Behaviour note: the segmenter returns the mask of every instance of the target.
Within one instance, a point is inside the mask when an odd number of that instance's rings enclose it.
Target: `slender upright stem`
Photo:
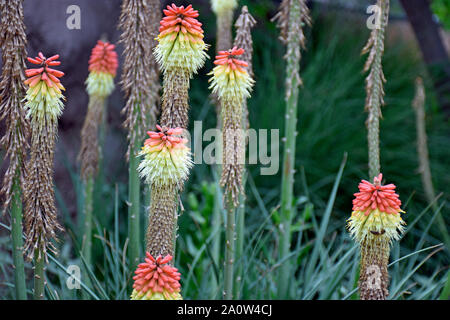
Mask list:
[[[281,195],[281,221],[279,227],[280,242],[279,257],[280,261],[290,253],[291,237],[291,226],[294,213],[293,199],[295,155],[297,128],[297,109],[300,79],[299,77],[300,59],[299,55],[301,44],[299,36],[294,36],[291,29],[301,21],[301,9],[298,1],[292,1],[290,6],[289,23],[289,32],[291,35],[287,45],[287,51],[286,82],[287,86],[286,90],[285,141],[283,160]],[[282,299],[288,296],[290,273],[290,261],[286,260],[280,267],[278,281],[278,298]]]
[[[39,252],[39,248],[35,252],[34,278],[34,299],[37,300],[42,300],[44,299],[45,277],[45,261],[43,251]]]
[[[13,249],[12,247],[13,255],[16,297],[16,299],[21,300],[27,300],[25,278],[24,262],[23,253],[22,224],[22,204],[20,186],[19,181],[19,177],[16,175],[13,186],[13,191],[11,207],[11,226]]]
[[[211,253],[213,261],[217,266],[219,265],[220,253],[221,249],[222,227],[222,208],[221,204],[222,202],[222,198],[220,190],[220,186],[216,185],[215,189],[215,199],[214,203],[212,221],[211,219],[212,227],[211,231],[214,235],[214,238],[212,240],[212,246]],[[210,285],[211,291],[211,298],[214,299],[218,291],[218,284],[219,280],[216,276],[216,273],[212,272],[212,277]],[[220,165],[216,165],[217,176],[220,177],[221,173]]]
[[[92,259],[92,232],[93,210],[93,191],[94,179],[90,176],[86,182],[85,180],[84,187],[84,214],[85,218],[84,223],[84,231],[83,235],[84,239],[82,249],[82,253],[85,260],[88,265],[91,265]]]
[[[102,103],[102,118],[100,123],[98,139],[99,150],[98,159],[98,173],[94,181],[94,185],[100,187],[105,184],[105,163],[104,158],[105,142],[107,134],[108,129],[107,116],[107,101],[105,98]],[[97,189],[98,191],[94,193],[94,197],[93,208],[96,218],[102,223],[106,223],[107,216],[105,211],[105,207],[102,203],[102,194],[101,189]]]
[[[227,50],[232,47],[232,37],[233,7],[229,10],[225,10],[216,14],[216,24],[217,28],[216,45],[216,54],[220,51]],[[221,230],[222,222],[222,209],[221,205],[222,199],[219,190],[217,190],[213,210],[213,216],[211,221],[212,225],[212,232],[216,232],[212,242],[212,257],[216,265],[219,264],[221,244],[222,234]],[[221,104],[216,96],[213,97],[216,105],[216,110],[217,120],[216,127],[221,129],[223,120],[222,119]],[[219,279],[216,279],[215,273],[212,273],[211,286],[211,292],[214,298],[217,292]],[[222,173],[222,164],[216,164],[215,169],[218,177],[220,177]],[[220,144],[216,147],[221,148]],[[222,154],[220,150],[218,154]]]
[[[82,255],[84,259],[87,266],[92,267],[92,235],[93,213],[93,193],[94,181],[93,177],[89,177],[84,183],[84,227],[82,249]],[[89,299],[90,295],[83,291],[83,299]],[[89,277],[86,277],[85,283],[90,285]],[[88,274],[86,269],[85,274]]]
[[[372,31],[368,42],[363,51],[364,54],[370,51],[364,70],[365,71],[370,71],[366,79],[366,89],[367,93],[366,102],[366,109],[368,112],[367,124],[368,134],[368,153],[369,179],[371,180],[380,173],[380,159],[379,136],[379,123],[381,115],[381,107],[384,103],[384,94],[383,83],[386,81],[384,77],[382,65],[382,58],[384,50],[384,42],[385,30],[388,24],[389,10],[389,0],[378,0],[377,4],[380,8],[380,26]]]
[[[129,167],[129,187],[128,220],[129,253],[130,269],[128,270],[135,270],[139,262],[140,250],[140,180],[137,169],[139,162],[136,156],[139,145],[137,138],[135,145],[130,148]]]
[[[438,211],[438,204],[434,201],[436,197],[432,181],[432,177],[429,160],[427,139],[425,117],[425,90],[422,79],[419,77],[416,81],[416,95],[413,102],[413,106],[416,116],[417,149],[419,161],[419,170],[421,175],[423,187],[425,191],[426,198],[429,203],[433,203],[432,207],[434,211]],[[436,218],[436,222],[444,240],[447,250],[450,250],[450,238],[444,218],[442,216],[441,212],[439,212]]]
[[[240,194],[239,199],[239,206],[237,209],[236,237],[236,256],[239,260],[244,258],[244,247],[245,225],[245,194]],[[236,273],[234,279],[234,295],[235,299],[240,299],[240,290],[242,286],[243,274],[243,260],[240,260],[236,267]],[[242,182],[245,191],[246,177],[246,172],[244,168]]]
[[[224,287],[224,291],[223,298],[226,300],[231,300],[233,297],[234,266],[235,252],[235,219],[236,211],[232,203],[229,203],[227,207],[226,243],[225,252],[225,270]],[[229,201],[231,202],[231,198]]]

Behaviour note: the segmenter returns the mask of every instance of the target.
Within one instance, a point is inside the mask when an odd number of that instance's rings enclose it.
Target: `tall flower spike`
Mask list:
[[[374,28],[366,45],[362,50],[362,54],[369,53],[367,60],[364,67],[364,72],[369,71],[366,81],[366,96],[365,109],[368,113],[366,124],[368,131],[368,146],[369,168],[369,176],[372,178],[379,174],[380,170],[379,132],[379,120],[382,118],[381,107],[384,103],[384,90],[383,85],[386,81],[382,67],[382,58],[384,50],[384,41],[385,31],[388,23],[389,15],[389,0],[377,0],[377,7],[381,9],[380,16],[380,28]]]
[[[115,45],[105,42],[99,40],[96,45],[92,50],[89,62],[89,74],[86,82],[86,90],[89,95],[89,102],[86,117],[81,132],[81,146],[78,158],[81,163],[81,171],[83,198],[84,224],[82,247],[82,253],[88,266],[92,263],[92,235],[93,213],[93,202],[94,184],[99,165],[99,160],[101,156],[99,137],[101,133],[101,127],[106,109],[106,99],[114,89],[114,79],[116,75],[118,64],[117,53],[114,51]]]
[[[28,116],[31,122],[31,155],[26,164],[26,180],[24,185],[26,242],[25,249],[28,253],[28,258],[32,260],[33,256],[37,251],[37,260],[41,260],[43,255],[47,260],[46,250],[50,249],[53,253],[56,250],[50,240],[56,238],[56,230],[63,230],[57,221],[57,214],[55,204],[53,182],[53,162],[55,141],[57,134],[57,121],[62,112],[64,106],[62,101],[64,97],[61,92],[64,88],[59,79],[65,74],[50,67],[60,65],[58,54],[47,59],[40,51],[37,58],[28,58],[29,62],[38,65],[38,68],[27,69],[25,73],[28,79],[23,82],[29,86],[25,99],[25,107],[28,111]]]
[[[207,47],[203,40],[203,35],[202,24],[196,18],[199,16],[198,11],[193,9],[191,4],[184,9],[184,6],[178,7],[174,4],[167,6],[167,9],[163,10],[165,16],[160,23],[160,32],[157,38],[159,42],[155,50],[155,56],[163,71],[165,72],[172,69],[180,69],[187,70],[190,76],[198,71],[203,65],[208,56],[205,52]]]
[[[234,46],[240,48],[244,49],[241,60],[245,61],[249,65],[245,68],[252,78],[254,75],[252,65],[253,43],[251,34],[251,30],[257,22],[248,11],[247,6],[243,6],[240,15],[236,21],[235,25],[236,29],[236,36],[234,42]],[[247,129],[249,128],[247,101],[244,98],[243,107],[243,114],[244,128]]]
[[[120,37],[120,41],[123,45],[124,49],[123,54],[124,58],[122,72],[121,83],[126,103],[122,111],[127,116],[124,125],[128,132],[128,137],[129,145],[127,153],[127,158],[129,158],[132,147],[136,145],[140,145],[142,137],[145,135],[145,128],[154,127],[159,111],[159,92],[160,88],[158,67],[152,53],[157,43],[156,38],[158,30],[158,23],[161,19],[160,6],[160,0],[122,0],[122,6],[119,27],[122,31]],[[133,151],[137,153],[138,149]]]
[[[89,75],[86,81],[87,88],[86,89],[89,95],[94,96],[105,97],[109,95],[114,88],[114,78],[116,74],[118,66],[118,62],[117,53],[114,51],[115,45],[99,40],[96,45],[92,50],[91,56],[89,62]]]
[[[348,221],[348,228],[352,237],[360,244],[361,250],[361,264],[359,286],[361,299],[368,300],[374,300],[385,299],[388,294],[388,285],[389,281],[388,277],[387,268],[389,257],[390,246],[393,240],[399,240],[404,230],[404,222],[399,214],[405,212],[400,209],[401,202],[398,195],[395,191],[396,186],[392,184],[381,186],[382,174],[378,174],[373,183],[363,180],[358,186],[359,192],[354,194],[352,217]],[[375,286],[373,283],[375,279]]]
[[[135,272],[133,288],[133,291],[131,295],[131,300],[181,300],[182,298],[180,292],[181,286],[179,282],[180,278],[180,274],[177,268],[166,264],[172,260],[172,256],[166,255],[165,257],[159,256],[155,259],[149,252],[146,252],[145,262],[140,264]]]
[[[244,99],[248,98],[254,81],[245,69],[249,64],[236,58],[244,53],[244,49],[235,47],[227,51],[220,51],[214,62],[216,66],[209,74],[214,76],[209,81],[211,82],[210,89],[218,96],[222,106],[221,110],[223,122],[223,167],[221,179],[221,184],[226,187],[226,194],[231,196],[232,203],[236,207],[239,202],[238,196],[242,189],[242,174],[244,159],[244,135],[242,129],[242,119],[243,113],[242,106]]]
[[[145,143],[141,153],[144,157],[139,167],[141,175],[151,187],[151,205],[148,212],[149,217],[146,240],[147,251],[154,257],[161,256],[174,255],[174,241],[177,231],[177,212],[179,200],[179,193],[183,188],[184,182],[188,176],[188,172],[192,165],[189,149],[185,145],[187,141],[183,137],[183,129],[187,128],[189,122],[188,109],[189,111],[188,95],[190,77],[202,67],[207,56],[205,52],[206,46],[203,41],[203,31],[200,23],[196,19],[199,13],[190,6],[186,7],[178,7],[173,4],[163,11],[166,16],[161,20],[157,46],[154,50],[154,55],[159,64],[164,76],[163,84],[162,113],[160,121],[161,126],[157,126],[158,132],[149,132],[150,138]],[[155,172],[161,175],[156,176]]]
[[[286,104],[285,119],[286,119],[285,128],[282,177],[281,187],[280,230],[280,242],[279,259],[290,255],[291,237],[290,227],[295,209],[293,205],[294,201],[294,171],[297,130],[297,116],[299,88],[302,84],[300,72],[301,49],[305,47],[305,40],[304,29],[306,25],[311,25],[311,19],[309,15],[309,10],[305,0],[283,0],[279,8],[278,12],[272,20],[277,20],[277,26],[280,30],[280,38],[282,42],[286,44],[286,53],[284,57],[286,62],[285,97]],[[288,297],[291,271],[290,267],[291,263],[287,262],[280,267],[278,274],[279,292],[279,298],[284,298]]]
[[[211,0],[211,4],[212,10],[216,16],[216,53],[230,48],[233,46],[232,41],[232,33],[233,13],[237,5],[237,0]],[[222,125],[220,103],[217,98],[217,96],[213,94],[211,97],[214,103],[216,108],[217,122],[216,124],[218,129],[220,129]],[[221,167],[219,165],[217,169],[220,176]],[[221,150],[217,151],[221,153]]]
[[[121,10],[119,26],[122,31],[120,40],[124,48],[123,54],[124,58],[121,83],[126,103],[122,111],[127,116],[124,125],[128,132],[128,139],[129,143],[126,156],[129,161],[129,184],[128,211],[129,257],[132,270],[136,267],[139,261],[141,239],[140,234],[140,181],[137,171],[138,162],[137,155],[145,134],[145,128],[154,127],[159,111],[159,72],[157,63],[152,53],[157,43],[155,39],[159,22],[161,18],[160,0],[123,0]]]
[[[169,128],[157,126],[157,131],[148,131],[149,138],[145,142],[142,150],[139,155],[143,157],[138,168],[141,176],[152,189],[151,198],[151,204],[149,214],[149,224],[147,232],[147,250],[153,256],[173,254],[173,236],[176,225],[176,221],[173,216],[176,211],[178,196],[178,191],[188,176],[192,164],[190,149],[186,146],[187,140],[181,137],[183,133],[183,129],[179,128]]]
[[[30,128],[25,113],[23,99],[27,88],[23,82],[26,56],[26,37],[23,13],[23,0],[10,0],[8,1],[0,1],[0,48],[3,65],[1,73],[0,90],[0,120],[5,120],[5,134],[0,141],[1,146],[5,151],[4,160],[10,160],[4,176],[0,194],[4,196],[3,208],[6,213],[10,208],[11,218],[11,232],[15,279],[16,299],[26,299],[25,274],[24,270],[22,232],[22,197],[20,186],[23,182],[25,169],[24,164],[28,147],[28,139]]]
[[[84,124],[81,133],[81,140],[82,140],[80,152],[78,157],[81,162],[81,175],[85,181],[90,177],[94,177],[98,169],[99,150],[98,133],[104,111],[106,98],[110,95],[114,88],[114,79],[116,75],[118,64],[117,54],[114,50],[115,46],[107,42],[99,41],[93,49],[89,61],[89,70],[90,72],[86,81],[86,90],[89,95],[89,104]]]
[[[249,13],[247,6],[242,6],[241,13],[235,23],[236,31],[236,35],[234,41],[234,46],[244,49],[244,53],[241,55],[241,59],[249,65],[245,68],[252,78],[253,76],[252,64],[253,42],[251,32],[252,29],[256,23],[256,21]],[[234,251],[234,256],[242,256],[244,249],[245,223],[245,214],[246,210],[245,205],[245,193],[240,194],[240,204],[236,213],[236,247]],[[235,293],[234,298],[239,299],[240,297],[240,289],[243,278],[243,269],[242,265],[237,265],[235,271],[235,285],[234,283]],[[247,105],[247,99],[244,99],[242,103],[242,125],[244,130],[248,130],[250,126],[248,117],[249,113]],[[245,181],[246,173],[245,165],[243,165],[242,182],[242,188],[245,190],[246,179]],[[246,135],[244,147],[248,144],[248,135]],[[226,266],[231,269],[234,266]]]
[[[26,52],[26,42],[25,27],[23,21],[23,11],[21,1],[10,1],[8,2],[2,2],[2,18],[0,42],[3,63],[2,74],[0,85],[0,120],[6,119],[6,132],[4,136],[1,140],[1,144],[6,151],[6,156],[9,157],[10,163],[4,177],[3,186],[0,192],[5,195],[3,206],[5,209],[10,206],[13,189],[14,177],[18,171],[20,181],[23,177],[24,167],[23,161],[26,157],[26,150],[28,146],[27,137],[29,133],[29,124],[25,116],[22,100],[26,91],[26,87],[23,83]]]

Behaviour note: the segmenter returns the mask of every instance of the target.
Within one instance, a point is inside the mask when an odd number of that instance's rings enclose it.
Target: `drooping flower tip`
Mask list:
[[[89,61],[89,71],[93,71],[98,72],[107,73],[115,77],[117,71],[118,65],[118,59],[117,54],[114,49],[115,49],[115,45],[108,43],[110,42],[105,42],[98,40],[97,45],[93,49]]]
[[[186,69],[191,73],[195,72],[202,67],[206,58],[208,57],[205,51],[207,47],[203,40],[203,34],[202,25],[196,18],[199,16],[198,11],[193,9],[191,4],[186,7],[182,6],[178,7],[173,4],[163,11],[165,15],[160,23],[159,34],[157,38],[159,43],[155,50],[155,55],[156,59],[164,71],[173,68],[181,68]]]
[[[47,87],[52,88],[64,90],[64,88],[60,82],[59,78],[64,77],[64,73],[58,70],[48,67],[51,66],[57,66],[61,64],[61,62],[56,60],[60,57],[58,54],[51,57],[47,59],[40,51],[37,57],[33,58],[29,57],[27,59],[30,63],[35,64],[41,66],[38,68],[30,68],[25,70],[25,74],[28,78],[23,82],[31,87],[35,87],[40,81],[44,81],[46,83]]]
[[[248,63],[236,58],[246,52],[241,48],[234,47],[226,51],[220,51],[216,57],[216,60],[214,61],[215,67],[209,74],[214,76],[208,81],[212,82],[210,86],[214,93],[217,93],[219,97],[227,100],[232,99],[242,100],[249,97],[251,89],[255,81],[250,76],[245,68],[248,67]]]
[[[372,211],[379,208],[379,211],[391,214],[402,212],[400,208],[401,202],[397,193],[395,193],[396,186],[394,184],[390,184],[383,186],[381,185],[382,177],[381,172],[374,180],[373,184],[365,180],[362,180],[358,187],[360,192],[354,194],[355,198],[353,201],[353,211],[360,211],[367,215]]]
[[[157,131],[148,131],[149,138],[145,142],[139,155],[144,157],[139,166],[138,169],[142,177],[146,179],[147,183],[161,186],[179,183],[187,179],[189,170],[192,166],[190,149],[186,145],[188,140],[180,136],[183,132],[183,128],[168,128],[157,125]]]
[[[133,287],[133,291],[131,297],[132,300],[181,300],[182,298],[180,294],[181,286],[179,282],[180,278],[180,274],[177,268],[167,264],[172,260],[172,256],[168,255],[164,257],[159,256],[155,259],[148,251],[146,254],[145,262],[138,265],[137,269],[133,278],[134,282]]]

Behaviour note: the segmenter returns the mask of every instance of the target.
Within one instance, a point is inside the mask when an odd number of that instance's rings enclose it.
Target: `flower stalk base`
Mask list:
[[[388,274],[387,267],[389,259],[390,248],[389,241],[382,237],[376,235],[366,238],[361,244],[360,276],[359,281],[360,300],[385,300],[389,293],[388,290],[389,279]]]

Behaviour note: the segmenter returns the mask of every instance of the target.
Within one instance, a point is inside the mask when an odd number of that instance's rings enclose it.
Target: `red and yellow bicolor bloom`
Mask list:
[[[158,256],[156,259],[150,255],[147,251],[144,263],[139,264],[134,277],[133,291],[131,295],[131,300],[182,300],[182,297],[180,293],[181,286],[179,282],[180,278],[180,274],[177,268],[166,264],[172,260],[172,256],[168,255],[164,257]]]
[[[249,65],[245,62],[236,58],[244,53],[244,49],[235,47],[227,51],[220,51],[216,57],[214,64],[217,66],[208,74],[214,76],[209,80],[211,84],[209,88],[221,99],[228,101],[241,101],[249,97],[254,81],[245,69]]]
[[[203,34],[202,25],[196,18],[199,16],[198,11],[193,9],[191,4],[184,9],[184,6],[178,7],[173,4],[163,11],[165,15],[160,23],[159,34],[157,38],[159,42],[154,51],[156,59],[164,72],[173,69],[183,69],[188,71],[190,75],[202,67],[205,61],[208,56],[205,51],[207,47],[203,40]]]
[[[62,113],[64,106],[61,99],[65,99],[61,90],[65,90],[59,79],[64,73],[50,67],[60,65],[60,61],[57,61],[60,55],[55,55],[47,59],[40,51],[36,58],[27,58],[30,63],[38,65],[40,66],[37,68],[30,68],[25,71],[27,78],[24,83],[29,86],[25,97],[26,103],[25,105],[28,110],[27,116],[38,121],[42,121],[48,117],[52,120],[56,120]]]
[[[211,3],[213,12],[217,14],[218,15],[222,14],[224,12],[235,9],[237,6],[237,0],[211,0]]]
[[[114,88],[114,78],[116,74],[118,66],[118,60],[117,53],[114,51],[115,45],[105,42],[99,40],[93,49],[89,61],[89,75],[86,81],[87,89],[88,94],[103,97],[108,96]]]
[[[359,186],[359,192],[354,194],[355,198],[353,201],[353,210],[351,218],[348,221],[348,227],[352,237],[360,243],[367,239],[375,237],[382,237],[386,239],[390,242],[393,240],[398,240],[403,232],[405,223],[402,219],[400,213],[405,213],[400,209],[401,203],[398,195],[395,191],[395,184],[381,185],[382,177],[381,172],[374,180],[373,184],[363,179]]]
[[[188,140],[179,136],[183,133],[183,128],[167,128],[156,125],[158,132],[151,131],[147,132],[150,138],[146,140],[139,155],[144,157],[138,168],[141,177],[145,179],[147,183],[153,186],[160,187],[181,183],[187,179],[189,171],[193,164],[191,158],[191,153],[186,144]]]

